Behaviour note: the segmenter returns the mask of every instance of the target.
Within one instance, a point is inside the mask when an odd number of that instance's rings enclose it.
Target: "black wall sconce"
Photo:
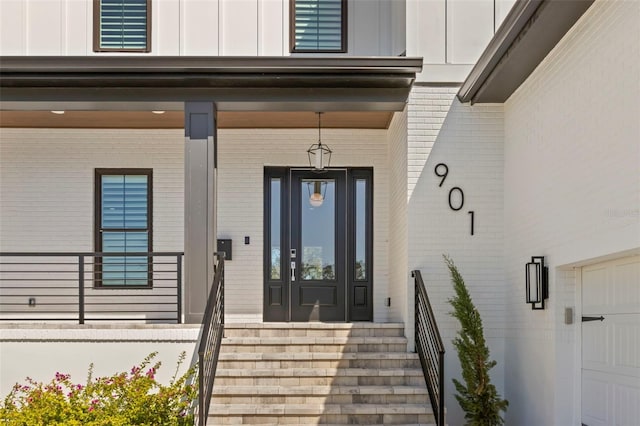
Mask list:
[[[544,264],[544,256],[532,256],[531,260],[532,261],[526,264],[526,303],[532,304],[532,310],[544,310],[545,306],[545,299],[548,299],[548,268]]]

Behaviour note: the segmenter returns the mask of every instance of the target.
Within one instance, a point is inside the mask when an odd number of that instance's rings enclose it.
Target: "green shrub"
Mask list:
[[[465,413],[466,425],[479,426],[496,426],[505,424],[501,413],[507,410],[508,401],[501,398],[494,385],[490,381],[489,370],[495,366],[496,362],[489,359],[489,349],[484,338],[482,321],[480,315],[473,302],[462,277],[452,259],[444,255],[445,262],[449,270],[454,287],[455,295],[449,302],[454,309],[451,313],[460,323],[461,327],[453,343],[457,351],[461,365],[464,384],[453,378],[454,385],[457,392],[455,397]]]
[[[153,352],[128,372],[117,373],[109,377],[92,378],[93,363],[90,367],[86,385],[74,384],[68,374],[57,373],[49,383],[43,383],[27,378],[25,384],[16,384],[0,405],[0,424],[18,426],[60,425],[71,426],[118,426],[133,425],[168,426],[193,425],[192,402],[197,398],[197,388],[192,382],[195,376],[195,367],[190,368],[185,374],[177,378],[178,371],[186,356],[185,352],[181,354],[175,373],[168,386],[158,383],[155,377],[161,363],[151,364],[158,352]]]

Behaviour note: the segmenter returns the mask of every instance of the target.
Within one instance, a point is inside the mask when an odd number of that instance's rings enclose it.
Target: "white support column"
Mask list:
[[[184,318],[186,323],[198,323],[202,321],[209,290],[213,277],[214,253],[216,249],[216,174],[217,160],[216,147],[217,129],[215,104],[206,102],[185,102],[185,182],[184,249],[185,253],[184,262],[185,279],[184,296]]]

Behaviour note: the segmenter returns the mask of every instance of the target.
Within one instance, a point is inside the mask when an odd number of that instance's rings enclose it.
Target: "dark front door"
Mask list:
[[[372,200],[372,171],[368,169],[334,169],[321,173],[306,170],[282,168],[265,168],[265,242],[264,321],[372,321],[372,247],[373,243]]]
[[[306,171],[291,171],[290,251],[291,313],[291,321],[346,321],[345,300],[346,214],[346,180],[345,171],[332,171],[320,174]]]

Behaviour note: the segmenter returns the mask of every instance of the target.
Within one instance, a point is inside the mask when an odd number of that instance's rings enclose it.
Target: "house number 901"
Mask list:
[[[464,192],[460,187],[456,186],[450,189],[448,195],[448,201],[450,209],[454,211],[458,211],[462,209],[464,205]],[[438,187],[442,187],[449,173],[449,167],[444,163],[439,163],[435,166],[434,171],[435,175],[441,179]],[[474,211],[469,211],[470,219],[470,234],[474,236],[474,222],[475,216]]]

